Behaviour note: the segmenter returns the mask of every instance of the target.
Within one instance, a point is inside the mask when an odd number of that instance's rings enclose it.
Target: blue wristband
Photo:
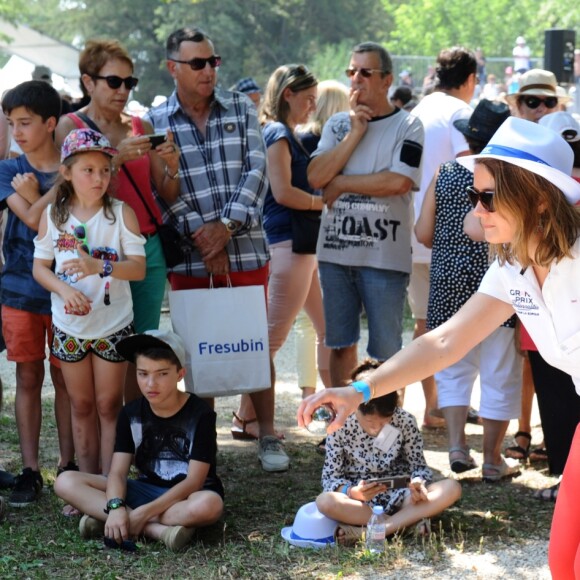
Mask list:
[[[371,397],[371,392],[370,388],[368,384],[362,381],[356,381],[350,385],[358,392],[363,394],[363,402],[366,403],[370,401]]]

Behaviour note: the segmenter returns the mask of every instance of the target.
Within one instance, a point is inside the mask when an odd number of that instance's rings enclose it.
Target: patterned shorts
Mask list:
[[[123,339],[134,334],[134,327],[132,323],[115,333],[103,338],[80,339],[67,334],[56,326],[52,325],[53,331],[53,342],[51,348],[51,353],[58,359],[64,362],[72,363],[81,361],[91,352],[100,358],[112,362],[125,362],[125,360],[116,350],[115,345]]]

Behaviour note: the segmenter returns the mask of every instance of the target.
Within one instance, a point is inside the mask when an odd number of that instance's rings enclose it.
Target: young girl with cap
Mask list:
[[[90,129],[79,129],[71,132],[64,141],[61,152],[60,175],[56,183],[56,201],[43,212],[35,242],[33,273],[35,279],[51,293],[54,336],[51,351],[60,362],[71,404],[74,443],[80,470],[89,473],[108,473],[112,456],[117,416],[122,404],[126,362],[115,350],[115,344],[124,337],[133,334],[133,313],[129,280],[141,280],[145,274],[144,239],[140,235],[135,213],[128,205],[107,196],[111,175],[111,159],[115,151],[103,135]]]
[[[468,167],[474,167],[474,186],[470,191],[470,197],[489,243],[493,246],[497,257],[486,274],[477,293],[447,322],[416,340],[386,362],[365,380],[341,389],[326,389],[303,401],[298,412],[299,425],[308,424],[313,411],[322,404],[332,404],[337,414],[328,431],[337,430],[362,401],[387,394],[440,370],[457,361],[515,312],[521,320],[547,362],[571,375],[580,393],[580,254],[580,213],[574,205],[580,200],[580,184],[572,178],[573,151],[558,134],[535,123],[511,117],[504,122],[481,154],[459,159]],[[578,427],[563,476],[553,518],[549,555],[552,574],[557,579],[579,577],[580,571],[580,504],[575,496],[580,482],[580,429]]]

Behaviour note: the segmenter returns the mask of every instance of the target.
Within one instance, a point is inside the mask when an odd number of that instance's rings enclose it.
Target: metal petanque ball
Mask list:
[[[327,405],[323,405],[315,409],[311,417],[312,419],[307,427],[308,431],[314,434],[325,435],[328,426],[334,419],[336,415],[333,408]]]

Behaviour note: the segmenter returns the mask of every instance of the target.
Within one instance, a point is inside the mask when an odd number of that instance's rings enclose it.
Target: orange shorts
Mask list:
[[[51,345],[53,338],[51,326],[51,314],[40,314],[12,308],[2,304],[2,328],[7,350],[7,360],[19,363],[33,362],[46,359],[46,347]],[[56,358],[50,355],[49,359],[52,364],[59,368],[60,364]]]

